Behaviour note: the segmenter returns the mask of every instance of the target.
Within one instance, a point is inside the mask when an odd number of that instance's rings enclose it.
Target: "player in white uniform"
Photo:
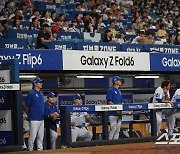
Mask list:
[[[167,117],[168,127],[168,135],[172,135],[174,130],[176,119],[180,119],[180,110],[176,109],[174,109],[172,110],[172,114],[171,114]],[[180,88],[178,89],[177,89],[173,96],[171,101],[174,103],[175,102],[180,102]]]
[[[170,88],[171,84],[170,86],[170,82],[169,80],[165,80],[161,83],[161,87],[158,87],[155,91],[153,99],[153,103],[170,103],[172,106],[173,104],[170,100],[170,96],[169,92]],[[160,134],[160,130],[162,121],[162,110],[157,110],[156,114],[157,124],[157,136],[158,134],[159,132]]]
[[[95,123],[88,114],[87,112],[72,112],[71,115],[71,130],[72,138],[72,142],[75,142],[79,136],[80,137],[85,138],[85,141],[91,141],[92,137],[93,136],[91,132],[86,129],[85,125],[85,121],[86,119],[90,121],[92,124]],[[82,105],[82,99],[80,95],[78,94],[76,94],[73,99],[74,103],[74,105]]]

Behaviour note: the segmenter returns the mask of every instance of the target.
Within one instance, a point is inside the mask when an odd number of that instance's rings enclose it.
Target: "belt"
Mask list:
[[[75,127],[82,128],[85,126],[79,125],[78,125]]]
[[[78,125],[76,126],[71,126],[72,129],[75,129],[75,127],[80,128],[84,128],[85,126]]]

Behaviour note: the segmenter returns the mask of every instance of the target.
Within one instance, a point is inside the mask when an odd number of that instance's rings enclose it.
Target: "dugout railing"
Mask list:
[[[97,145],[120,144],[118,143],[133,143],[150,141],[154,141],[157,139],[156,122],[156,109],[175,109],[180,108],[180,102],[176,102],[172,108],[171,105],[167,103],[134,103],[118,105],[91,105],[71,106],[62,106],[60,107],[61,113],[60,112],[61,120],[60,118],[61,124],[61,144],[70,147],[90,146]],[[108,140],[108,111],[118,111],[116,110],[127,111],[150,110],[150,119],[148,122],[152,123],[151,124],[151,136],[149,137],[135,138],[131,138],[119,140]],[[102,140],[95,140],[88,142],[83,141],[71,142],[71,122],[70,113],[72,112],[101,112],[102,118]],[[147,123],[146,119],[144,123]]]

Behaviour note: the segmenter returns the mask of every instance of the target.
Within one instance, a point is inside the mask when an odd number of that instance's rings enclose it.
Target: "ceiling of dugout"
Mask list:
[[[50,71],[43,72],[39,71],[41,72],[31,73],[20,73],[20,76],[23,75],[27,76],[32,75],[38,76],[46,81],[53,80],[57,80],[59,85],[59,80],[66,78],[68,78],[78,81],[76,76],[78,75],[95,76],[104,76],[104,78],[111,78],[116,75],[118,75],[122,77],[123,78],[128,79],[128,78],[132,80],[138,75],[152,76],[156,75],[160,77],[161,81],[163,79],[169,79],[174,83],[180,83],[180,74],[177,72],[172,73],[172,71],[170,75],[168,72],[160,72],[162,73],[154,72],[137,72],[131,71],[133,72],[127,71],[129,72],[119,71],[112,72],[110,71],[106,72],[90,71],[58,71],[60,72]],[[60,86],[53,88],[43,88],[43,91],[46,92],[52,91],[56,92],[67,93],[73,93],[74,91],[81,92],[98,92],[96,93],[106,92],[107,90],[107,88],[100,87],[98,88],[89,88],[69,86],[67,87]],[[128,87],[124,86],[123,88],[122,86],[122,91],[127,93],[130,92],[137,92],[135,91],[142,92],[153,92],[154,90],[154,88],[142,88]],[[24,92],[28,92],[32,87],[32,86],[31,82],[32,78],[28,78],[24,79],[20,78],[20,81],[23,93]]]

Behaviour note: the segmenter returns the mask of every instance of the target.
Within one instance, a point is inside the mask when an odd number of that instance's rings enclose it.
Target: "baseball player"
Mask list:
[[[23,135],[28,132],[29,132],[29,124],[27,115],[23,109]],[[28,150],[25,142],[25,138],[23,138],[24,143],[22,147],[23,149],[23,151],[27,151]],[[24,109],[24,106],[23,107]]]
[[[29,151],[33,151],[34,143],[34,142],[37,137],[37,150],[43,150],[43,146],[44,128],[44,96],[42,92],[41,91],[43,80],[37,77],[32,80],[33,89],[28,93],[27,98],[25,104],[25,110],[28,116],[30,130],[29,131],[28,148]]]
[[[93,136],[91,132],[86,129],[85,125],[85,121],[86,119],[90,121],[90,123],[94,124],[95,123],[88,114],[87,112],[72,112],[71,115],[71,130],[72,138],[72,142],[75,142],[79,136],[80,137],[85,138],[85,141],[91,141],[92,137]],[[74,105],[82,105],[82,97],[78,94],[77,94],[73,97]]]
[[[45,104],[44,105],[44,112],[45,124],[46,128],[49,128],[50,133],[50,137],[51,149],[56,149],[56,140],[58,136],[57,132],[57,128],[56,121],[58,117],[59,119],[60,113],[57,108],[55,102],[56,104],[56,97],[57,97],[53,92],[49,92],[47,96],[47,100]],[[49,126],[46,126],[47,125]]]
[[[161,87],[158,87],[155,91],[153,98],[153,103],[170,103],[170,105],[174,105],[173,104],[170,100],[170,96],[169,92],[171,85],[170,86],[170,82],[169,80],[165,80],[161,83]],[[162,113],[162,109],[158,109],[160,110],[157,110],[156,114],[157,126],[157,136],[160,132],[161,125],[162,121],[162,117],[163,115]]]
[[[180,111],[177,109],[173,109],[171,114],[168,116],[167,115],[168,130],[168,135],[172,135],[174,130],[176,119],[180,119]],[[176,90],[172,98],[171,102],[174,102],[172,103],[176,102],[180,102],[180,88]]]
[[[106,95],[107,104],[111,105],[116,104],[122,104],[122,95],[120,90],[119,89],[123,84],[124,83],[124,79],[122,79],[122,78],[118,76],[114,76],[112,79],[112,83],[113,85],[108,91]],[[115,111],[117,112],[109,112],[110,116],[109,117],[110,125],[109,140],[116,139],[120,138],[119,137],[119,134],[122,120],[122,116],[120,111]]]

